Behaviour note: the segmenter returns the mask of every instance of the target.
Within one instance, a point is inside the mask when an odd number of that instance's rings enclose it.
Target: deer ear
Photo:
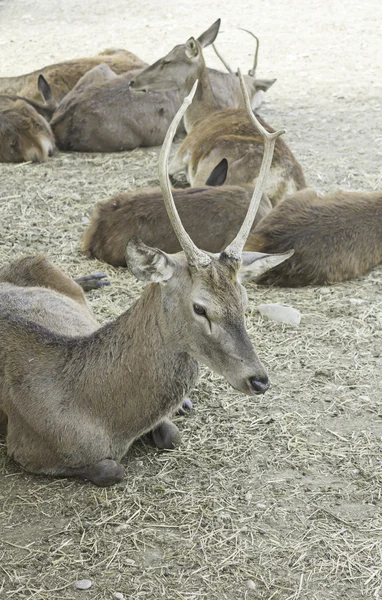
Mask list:
[[[45,78],[41,73],[38,78],[38,88],[41,95],[44,101],[47,103],[52,100],[52,90],[49,84]]]
[[[138,279],[145,282],[156,282],[163,283],[169,280],[173,276],[175,269],[175,263],[169,255],[158,249],[146,246],[138,237],[131,238],[127,245],[125,254],[127,267],[132,274]]]
[[[294,250],[290,250],[280,254],[268,254],[257,252],[242,252],[242,263],[239,270],[238,278],[241,283],[256,279],[264,273],[280,264],[293,255]]]
[[[203,48],[213,43],[215,40],[218,34],[221,22],[220,18],[215,22],[204,32],[198,37],[198,40]]]
[[[226,158],[223,158],[213,170],[206,181],[205,185],[214,186],[222,186],[227,178],[228,166],[228,162]]]
[[[254,81],[255,88],[256,90],[266,92],[276,81],[276,79],[259,79],[255,78]]]
[[[197,44],[194,38],[192,37],[187,40],[187,41],[185,45],[185,52],[187,57],[191,59],[197,57],[199,52]]]

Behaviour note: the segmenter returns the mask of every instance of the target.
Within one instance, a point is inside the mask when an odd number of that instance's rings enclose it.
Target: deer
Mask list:
[[[203,48],[214,41],[218,33],[220,24],[220,19],[200,38],[189,38],[185,44],[177,46],[162,59],[140,72],[131,82],[131,87],[138,91],[143,89],[152,92],[162,88],[163,80],[171,76],[183,93],[198,79],[199,83],[195,101],[185,116],[184,123],[187,135],[172,159],[169,174],[174,175],[185,170],[191,187],[203,185],[211,172],[226,158],[228,166],[225,181],[227,185],[253,184],[258,175],[263,152],[261,138],[249,118],[246,109],[230,109],[222,110],[214,95],[203,54]],[[274,207],[287,196],[307,186],[301,166],[285,142],[279,137],[276,142],[275,153],[265,191]],[[257,118],[269,132],[275,131],[258,116]]]
[[[44,67],[31,73],[15,77],[4,77],[0,78],[0,94],[20,95],[39,102],[40,98],[37,87],[39,75],[43,75],[50,85],[56,102],[60,102],[65,95],[72,89],[83,75],[97,65],[105,63],[117,74],[131,72],[133,73],[147,66],[148,64],[131,52],[121,49],[107,49],[94,57],[74,59]]]
[[[161,144],[170,123],[181,103],[181,97],[178,86],[174,84],[171,78],[163,78],[161,88],[154,92],[136,93],[129,83],[135,75],[136,71],[117,76],[111,68],[105,64],[100,64],[84,74],[71,91],[59,103],[42,106],[42,111],[35,100],[32,105],[49,120],[59,149],[95,152],[110,152],[133,149],[139,146],[156,146]],[[237,106],[239,86],[237,75],[211,70],[211,78],[216,96],[222,107]],[[251,99],[260,89],[267,90],[274,80],[259,80],[249,77]],[[209,44],[210,28],[198,38],[203,43]],[[185,132],[181,124],[177,134]],[[54,99],[54,91],[50,90],[49,97]]]
[[[45,267],[55,271],[55,277],[61,287],[65,279],[66,294],[39,285],[39,276],[33,284],[33,273],[26,272],[25,285],[12,283],[17,264],[10,264],[0,286],[0,420],[7,431],[6,441],[8,454],[30,472],[53,476],[76,477],[88,480],[99,486],[110,486],[122,480],[124,472],[121,460],[133,441],[149,430],[162,447],[169,447],[180,433],[169,417],[197,382],[200,361],[224,377],[237,390],[251,397],[265,393],[269,386],[269,378],[253,347],[245,327],[246,292],[241,282],[256,276],[292,255],[291,251],[279,256],[242,252],[261,198],[276,139],[283,131],[270,134],[259,125],[265,144],[263,165],[246,215],[235,239],[219,254],[206,253],[196,246],[183,227],[172,196],[168,170],[168,157],[175,132],[196,90],[196,83],[170,124],[159,158],[159,179],[165,205],[182,249],[181,253],[171,254],[147,246],[138,238],[131,238],[126,249],[126,260],[129,271],[146,285],[137,301],[116,319],[100,327],[90,313],[71,296],[66,274],[46,260]]]
[[[159,248],[168,253],[175,253],[181,250],[179,241],[173,230],[164,205],[160,188],[148,188],[115,195],[107,201],[98,203],[93,209],[90,221],[82,240],[82,250],[89,258],[96,258],[117,267],[126,267],[125,247],[131,237],[138,236],[145,244]],[[198,247],[213,253],[221,252],[232,240],[246,214],[253,191],[253,186],[239,186],[209,187],[218,184],[211,173],[207,186],[199,188],[189,188],[172,190],[176,207],[185,228]],[[269,199],[263,195],[251,231],[272,208]]]
[[[16,163],[25,161],[44,162],[54,153],[55,147],[55,140],[50,126],[43,116],[38,112],[25,100],[16,96],[4,95],[0,95],[0,162]]]
[[[339,190],[320,196],[315,190],[307,188],[287,198],[264,217],[250,233],[246,245],[247,250],[269,253],[281,253],[293,248],[295,253],[284,265],[277,266],[257,279],[255,283],[288,287],[297,287],[311,285],[327,285],[361,277],[374,267],[382,262],[382,192],[350,192]]]

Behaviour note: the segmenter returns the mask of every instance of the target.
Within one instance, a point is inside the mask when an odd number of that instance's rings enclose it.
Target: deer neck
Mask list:
[[[147,286],[139,299],[132,307],[113,322],[95,331],[91,336],[73,341],[69,365],[65,366],[65,371],[70,374],[70,387],[74,385],[76,400],[92,413],[98,416],[110,431],[123,433],[135,437],[150,429],[179,405],[195,384],[198,374],[198,363],[194,360],[176,342],[182,339],[174,330],[168,331],[168,325],[163,309],[160,284],[152,284]]]
[[[204,62],[195,74],[186,80],[185,85],[186,93],[187,95],[197,78],[199,82],[192,104],[188,108],[184,118],[185,128],[188,134],[196,123],[221,109],[221,108],[213,92],[207,68]]]

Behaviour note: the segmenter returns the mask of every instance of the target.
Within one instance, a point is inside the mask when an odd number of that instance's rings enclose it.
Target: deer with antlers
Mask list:
[[[224,178],[225,184],[232,185],[254,182],[258,176],[263,154],[261,137],[244,109],[234,109],[222,110],[214,95],[203,54],[203,47],[214,41],[219,31],[220,19],[205,32],[203,40],[191,38],[184,44],[177,46],[163,58],[141,72],[131,82],[132,88],[136,90],[154,91],[162,88],[162,80],[171,76],[181,90],[187,89],[198,79],[199,83],[195,101],[185,115],[184,124],[188,134],[170,163],[170,174],[174,175],[180,171],[186,170],[189,183],[193,186],[204,185],[213,169],[227,167]],[[274,156],[265,190],[274,207],[288,195],[306,187],[302,168],[285,142],[278,137],[276,143]],[[274,130],[258,117],[263,126],[270,132]]]
[[[46,268],[54,271],[61,288],[56,291],[39,286],[39,277],[27,272],[24,285],[12,283],[18,264],[7,268],[0,287],[0,420],[7,428],[7,447],[9,455],[29,471],[58,476],[75,476],[89,480],[100,486],[112,485],[122,479],[124,470],[119,462],[135,438],[152,429],[158,444],[168,448],[179,433],[168,418],[196,383],[199,360],[225,377],[234,388],[250,396],[264,393],[269,387],[268,377],[258,358],[245,329],[246,293],[239,281],[256,276],[289,257],[291,252],[277,256],[242,253],[264,186],[276,139],[282,132],[269,134],[259,126],[265,141],[264,160],[248,212],[236,237],[221,254],[211,254],[200,250],[193,242],[182,225],[172,197],[167,164],[171,144],[179,123],[196,90],[196,83],[169,127],[159,160],[160,183],[169,217],[184,252],[172,255],[147,246],[137,239],[130,240],[126,250],[127,267],[139,279],[148,283],[139,299],[115,321],[99,327],[92,316],[78,300],[78,290],[61,292],[66,275],[46,262]]]

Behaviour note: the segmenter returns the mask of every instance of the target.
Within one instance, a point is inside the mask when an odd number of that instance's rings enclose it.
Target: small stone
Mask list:
[[[73,193],[71,196],[72,199],[76,201],[80,201],[81,199],[80,195],[76,193]]]
[[[267,508],[266,504],[262,503],[256,503],[256,507],[261,510],[265,510]]]
[[[331,292],[330,288],[325,287],[318,289],[319,294],[323,295],[327,295],[331,293]]]
[[[252,499],[253,495],[254,494],[250,491],[248,491],[245,495],[245,501],[246,499],[247,503],[250,503]]]
[[[76,589],[81,590],[86,590],[91,588],[92,587],[92,583],[90,580],[84,579],[85,580],[80,580],[76,582]]]
[[[119,592],[115,592],[113,595],[113,597],[117,600],[124,600],[124,596],[123,594]]]
[[[355,305],[359,305],[364,304],[367,302],[363,299],[355,298],[349,298],[348,300],[350,304]]]
[[[257,306],[257,310],[263,315],[268,317],[269,319],[287,324],[294,325],[296,326],[300,324],[301,314],[298,310],[291,307],[287,305],[275,304],[262,304]]]
[[[250,580],[247,581],[247,588],[251,590],[255,590],[256,589],[256,585],[254,581],[250,579]]]

